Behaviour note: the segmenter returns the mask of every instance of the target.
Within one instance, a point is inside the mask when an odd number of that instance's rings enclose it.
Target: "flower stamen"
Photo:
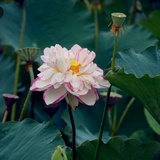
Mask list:
[[[71,69],[74,75],[75,74],[79,73],[79,69],[81,66],[81,64],[77,61],[74,59],[71,61],[70,71]]]

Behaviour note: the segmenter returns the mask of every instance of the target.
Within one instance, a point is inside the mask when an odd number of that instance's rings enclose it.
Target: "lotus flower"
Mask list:
[[[86,48],[82,48],[77,44],[73,46],[70,50],[61,47],[61,46],[57,44],[48,48],[44,48],[44,55],[41,56],[43,63],[38,69],[40,72],[37,77],[33,82],[30,88],[33,91],[44,91],[43,97],[46,104],[54,104],[65,98],[67,103],[71,105],[72,109],[74,109],[78,106],[79,102],[83,103],[90,106],[94,105],[98,99],[98,95],[97,88],[105,88],[110,86],[109,82],[103,78],[103,70],[98,67],[93,61],[95,57],[95,53],[93,51],[91,52]]]

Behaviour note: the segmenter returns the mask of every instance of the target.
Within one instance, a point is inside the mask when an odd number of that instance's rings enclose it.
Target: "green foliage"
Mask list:
[[[45,8],[44,5],[44,1],[42,0],[38,1],[28,0],[25,2],[26,12],[26,19],[25,36],[24,43],[23,47],[36,46],[42,50],[46,47],[50,47],[51,45],[60,44],[68,48],[69,47],[76,43],[86,47],[89,47],[94,41],[92,42],[94,30],[93,21],[87,12],[80,7],[79,2],[74,1],[70,0],[65,1],[61,0],[56,1],[52,0],[53,1],[47,0],[45,2]],[[19,48],[18,43],[19,45],[19,35],[21,28],[22,12],[22,8],[21,10],[15,2],[10,4],[1,4],[3,9],[5,13],[5,17],[1,21],[0,31],[0,35],[2,38],[2,43],[8,43],[12,45],[17,49]]]
[[[8,122],[4,124],[1,123],[0,126],[1,130],[0,131],[0,159],[11,159],[15,160],[20,159],[27,159],[25,160],[37,159],[42,160],[47,159],[51,159],[51,156],[54,151],[58,145],[64,145],[64,141],[60,138],[60,134],[56,127],[55,127],[51,124],[49,122],[45,123],[37,123],[37,122],[30,119],[26,119],[20,122]]]
[[[150,32],[140,26],[136,25],[132,25],[134,26],[126,26],[124,29],[124,33],[120,34],[118,41],[118,51],[119,51],[130,48],[135,48],[133,49],[137,52],[140,52],[153,45],[158,41],[154,38],[153,37]],[[99,65],[101,68],[105,69],[110,66],[110,63],[113,52],[113,45],[114,37],[110,32],[106,32],[102,31],[99,33],[98,50],[96,60],[96,61]],[[103,58],[103,62],[102,60]]]
[[[131,49],[120,52],[119,53],[117,57],[117,63],[120,68],[123,66],[124,68],[119,70],[117,73],[108,72],[106,76],[109,81],[115,86],[123,90],[129,94],[137,98],[143,103],[146,108],[156,120],[160,123],[160,101],[159,97],[160,93],[160,86],[159,82],[160,80],[160,76],[158,76],[160,71],[159,65],[159,60],[160,52],[158,46],[154,46],[156,47],[151,47],[142,52],[138,53]],[[129,61],[130,63],[127,62]]]
[[[155,120],[151,115],[145,108],[144,111],[144,112],[146,116],[148,122],[151,128],[159,135],[160,135],[160,127],[159,122],[158,124],[156,120],[155,122]]]
[[[160,111],[160,48],[158,42],[160,39],[159,25],[160,21],[160,11],[158,10],[158,4],[154,2],[141,0],[142,9],[136,8],[136,13],[131,26],[129,21],[131,16],[132,1],[128,0],[118,0],[112,1],[100,0],[102,9],[98,11],[98,23],[99,27],[98,36],[98,44],[95,61],[106,73],[106,77],[114,87],[111,90],[124,96],[115,106],[112,106],[111,117],[113,119],[113,110],[117,107],[116,126],[132,95],[137,98],[132,105],[123,122],[116,134],[125,137],[126,141],[119,137],[110,137],[111,129],[109,125],[107,116],[100,152],[100,160],[134,159],[141,160],[160,159],[160,144],[154,141],[160,141],[159,135]],[[0,20],[0,85],[0,94],[7,93],[13,93],[13,89],[16,63],[15,54],[19,47],[22,19],[22,9],[25,8],[26,14],[26,20],[23,47],[35,47],[40,48],[41,55],[44,48],[52,45],[59,44],[68,49],[76,43],[85,48],[95,51],[95,29],[94,14],[93,10],[89,12],[84,2],[80,0],[48,0],[44,1],[28,0],[24,1],[24,6],[21,1],[3,0],[0,4],[4,12],[3,16]],[[0,159],[38,159],[43,160],[52,158],[57,160],[66,159],[65,152],[59,145],[65,145],[59,134],[60,129],[66,146],[71,147],[71,140],[72,130],[69,117],[66,108],[66,102],[61,101],[56,108],[54,105],[46,106],[43,100],[42,93],[37,92],[33,92],[24,118],[29,117],[33,119],[26,119],[21,122],[8,122],[4,124],[0,123]],[[100,99],[94,106],[90,107],[80,104],[73,114],[75,122],[77,134],[77,151],[79,160],[93,160],[103,111],[105,102],[100,94]],[[124,31],[118,36],[118,50],[116,60],[116,72],[109,71],[111,64],[111,59],[113,52],[114,40],[114,36],[110,33],[108,25],[111,21],[111,12],[122,12],[126,14],[127,18],[124,27]],[[30,80],[26,65],[22,62],[20,67],[18,91],[19,100],[17,104],[16,120],[18,118],[28,90],[30,86]],[[5,104],[1,95],[0,97],[0,119],[2,119],[5,108]],[[35,76],[38,72],[37,69],[42,62],[39,56],[33,64]],[[52,120],[58,129],[48,122],[44,122]],[[68,159],[71,159],[71,151],[68,155]],[[135,137],[139,139],[131,139],[127,137]],[[144,115],[144,106],[147,110]],[[10,120],[10,114],[7,119]],[[88,1],[92,4],[92,0]],[[44,123],[40,124],[38,122]]]
[[[160,32],[158,27],[157,27],[160,23],[160,18],[159,20],[160,15],[160,11],[158,10],[155,11],[150,14],[148,19],[146,20],[140,21],[140,24],[151,31],[152,31],[153,35],[160,40]]]
[[[9,94],[13,93],[13,88],[14,82],[13,80],[15,76],[15,62],[13,58],[10,56],[13,55],[13,51],[10,46],[5,46],[2,48],[6,50],[5,51],[3,55],[0,55],[0,62],[1,66],[0,73],[1,76],[0,81],[1,86],[0,89],[0,95],[2,95],[4,93],[11,93]],[[2,117],[5,107],[6,107],[5,104],[4,100],[2,96],[0,96],[0,105],[1,103],[0,112],[0,119],[2,119]]]
[[[153,141],[144,143],[141,141],[137,139],[133,139],[123,140],[122,137],[115,137],[111,139],[106,143],[107,144],[101,143],[101,151],[99,156],[99,160],[136,160],[149,160],[153,159],[154,160],[158,160],[160,157],[160,143],[154,142]],[[93,160],[94,158],[96,148],[97,140],[93,140],[95,141],[88,141],[84,142],[81,146],[77,148],[77,159],[84,160]],[[70,155],[69,156],[69,160],[71,160]]]
[[[58,146],[52,155],[52,156],[51,160],[67,160],[67,157],[64,150],[61,146]]]

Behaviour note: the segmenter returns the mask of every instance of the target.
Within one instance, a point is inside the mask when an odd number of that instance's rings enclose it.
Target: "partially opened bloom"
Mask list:
[[[95,57],[95,52],[90,52],[87,48],[82,48],[76,44],[69,50],[66,49],[57,44],[57,45],[53,46],[44,49],[44,55],[41,56],[43,63],[38,69],[40,72],[37,77],[34,81],[30,89],[34,91],[45,91],[43,97],[47,105],[56,103],[65,98],[68,103],[72,106],[72,109],[75,109],[76,106],[78,106],[78,102],[80,102],[90,106],[94,105],[98,97],[97,88],[105,88],[110,86],[109,82],[103,78],[103,70],[98,67],[93,61]]]

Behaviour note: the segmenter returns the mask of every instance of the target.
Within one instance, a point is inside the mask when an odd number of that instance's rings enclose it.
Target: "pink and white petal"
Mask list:
[[[70,55],[70,51],[65,48],[63,48],[63,56],[66,60],[67,59],[70,57],[69,53]],[[72,52],[72,54],[73,54],[73,53]]]
[[[47,105],[57,103],[60,101],[66,96],[67,92],[67,91],[64,86],[62,86],[57,89],[53,89],[55,88],[51,87],[44,92],[43,96],[44,100]]]
[[[94,71],[95,73],[95,71],[97,67],[98,66],[94,63],[92,62],[86,66],[82,66],[79,71],[81,75],[81,73],[89,74],[92,74]]]
[[[88,51],[85,47],[85,49],[83,49],[79,52],[77,52],[75,56],[75,60],[76,60],[81,64],[82,64],[83,67],[83,64],[87,58],[88,56]]]
[[[89,75],[84,75],[83,77],[87,83],[90,83],[91,85],[96,83],[95,79],[91,76]]]
[[[58,60],[57,58],[56,65],[57,67],[60,72],[64,72],[68,69],[68,65],[65,59],[63,58],[59,58]]]
[[[69,107],[70,105],[72,109],[75,110],[79,103],[78,100],[74,95],[69,94],[65,97],[67,104],[68,102]]]
[[[96,70],[97,66],[95,63],[90,63],[92,64],[89,69],[84,73],[86,74],[91,74]]]
[[[73,59],[75,58],[75,53],[70,50],[69,49],[67,56],[66,54],[67,57],[65,58],[70,59],[68,58]]]
[[[86,66],[83,66],[82,64],[82,66],[79,70],[80,75],[81,74],[84,73],[89,69],[92,64],[91,63]]]
[[[59,83],[56,83],[52,86],[56,89],[58,88],[63,84]]]
[[[78,52],[82,49],[78,44],[75,44],[71,49],[71,50],[74,54]]]
[[[102,78],[103,74],[103,70],[101,68],[97,67],[95,71],[91,74],[91,76],[96,77],[97,77],[101,76]]]
[[[57,73],[56,73],[52,76],[50,84],[51,83],[53,85],[58,82],[60,82],[64,81],[64,74],[59,72]]]
[[[38,69],[40,72],[45,70],[50,67],[45,63],[43,63]]]
[[[45,90],[45,89],[50,87],[51,86],[50,81],[50,79],[46,80],[40,80],[42,79],[35,81],[35,85],[39,91]]]
[[[46,56],[50,56],[50,49],[51,48],[47,47],[43,50],[44,55]]]
[[[72,72],[69,72],[65,74],[65,77],[64,82],[70,82],[72,79]]]
[[[102,88],[109,88],[111,84],[110,83],[110,82],[102,77],[95,77],[95,79],[99,84],[101,89]]]
[[[70,83],[65,83],[65,88],[66,86],[67,91],[73,95],[78,96],[78,93],[76,92],[74,92],[73,88]]]
[[[90,90],[91,88],[91,84],[85,81],[83,82],[86,88]]]
[[[82,81],[75,75],[73,75],[72,77],[72,81],[71,79],[70,84],[71,84],[73,88],[79,88],[80,84],[81,86]]]
[[[78,91],[78,95],[80,96],[85,95],[88,93],[89,89],[85,87],[83,89]]]
[[[88,51],[88,55],[86,61],[85,59],[85,63],[84,61],[83,64],[84,66],[89,64],[90,63],[94,60],[96,55],[95,54],[93,51],[91,52]]]
[[[48,57],[44,55],[43,56],[42,54],[41,59],[43,62],[43,63],[47,63],[48,61]]]
[[[46,80],[50,78],[51,78],[51,76],[55,73],[55,69],[53,68],[49,68],[44,71],[38,74],[39,77],[41,77],[41,80]]]
[[[46,81],[41,80],[38,76],[33,82],[30,88],[30,90],[35,91],[41,91],[45,90],[51,86],[49,83],[50,83],[50,80],[44,80]]]
[[[98,99],[98,95],[97,90],[96,92],[93,88],[92,90],[89,90],[87,94],[82,96],[78,96],[79,101],[84,104],[91,106],[95,104],[95,103]]]
[[[58,72],[60,73],[55,73],[55,76],[56,82],[60,82],[64,81],[65,75],[64,77],[64,73],[62,73]]]

